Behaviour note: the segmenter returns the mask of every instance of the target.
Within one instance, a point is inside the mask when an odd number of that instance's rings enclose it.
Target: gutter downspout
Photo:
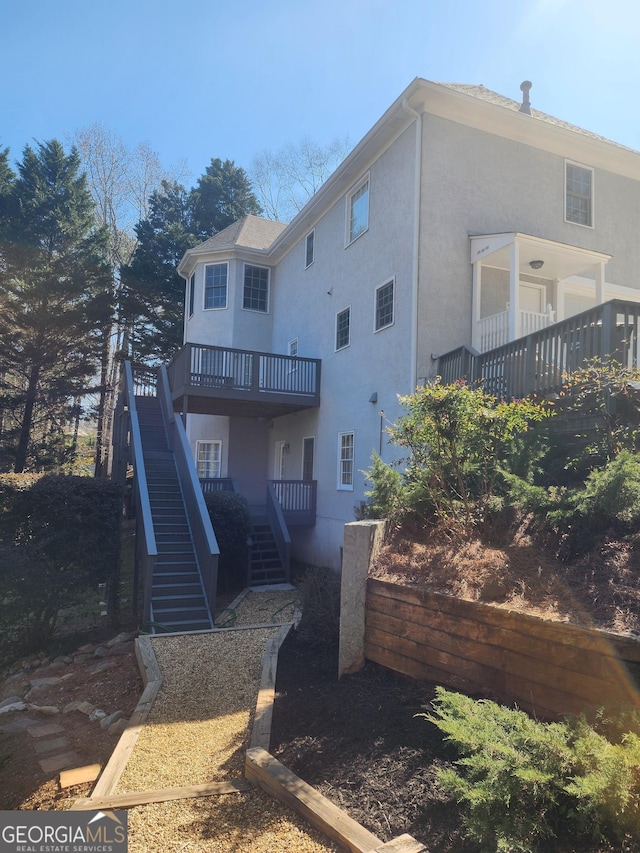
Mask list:
[[[413,244],[412,277],[412,292],[411,307],[412,313],[410,386],[409,393],[413,393],[417,387],[418,329],[419,286],[420,236],[420,213],[422,162],[422,135],[423,121],[422,114],[413,109],[405,98],[402,103],[402,107],[416,119],[416,139],[415,146],[416,158],[414,178]]]

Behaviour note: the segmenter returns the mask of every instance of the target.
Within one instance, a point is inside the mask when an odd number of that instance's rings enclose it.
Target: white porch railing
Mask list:
[[[483,353],[504,345],[509,342],[509,312],[505,311],[479,320],[480,338],[480,352]],[[519,327],[516,331],[516,339],[533,333],[547,327],[555,322],[555,311],[541,313],[523,310],[519,312]]]

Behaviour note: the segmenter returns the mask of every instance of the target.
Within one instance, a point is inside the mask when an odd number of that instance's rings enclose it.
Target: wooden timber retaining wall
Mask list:
[[[365,658],[414,678],[432,681],[472,694],[478,694],[506,704],[513,704],[543,719],[553,719],[568,713],[578,713],[590,707],[618,704],[640,706],[640,640],[547,620],[497,607],[369,578],[367,583],[364,647]]]

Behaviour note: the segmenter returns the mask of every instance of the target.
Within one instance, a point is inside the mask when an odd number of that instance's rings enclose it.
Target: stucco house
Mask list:
[[[612,299],[640,303],[638,224],[640,220],[640,153],[532,109],[527,81],[516,101],[480,86],[437,83],[418,78],[408,86],[289,225],[249,216],[187,252],[178,267],[186,283],[183,349],[168,367],[167,376],[173,410],[182,414],[198,476],[211,488],[231,483],[256,507],[264,507],[267,491],[286,520],[291,554],[311,564],[340,567],[343,529],[365,497],[365,476],[374,450],[388,462],[396,451],[386,443],[384,428],[402,412],[397,398],[448,367],[445,354],[462,347],[477,355],[553,328]]]

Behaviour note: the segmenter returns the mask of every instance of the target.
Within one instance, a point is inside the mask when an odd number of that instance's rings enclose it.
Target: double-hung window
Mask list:
[[[197,441],[197,473],[199,479],[219,478],[221,475],[221,448],[222,442],[218,440]]]
[[[347,244],[351,243],[358,237],[368,229],[369,221],[369,179],[368,175],[347,195]]]
[[[394,279],[376,289],[375,300],[375,332],[392,325],[394,320]]]
[[[269,269],[246,264],[244,272],[243,308],[267,313],[268,309],[269,285]]]
[[[338,481],[337,486],[338,490],[353,490],[354,486],[354,460],[355,458],[354,431],[339,433],[338,456]]]
[[[340,350],[350,345],[350,306],[336,314],[336,326],[335,349]]]
[[[565,219],[569,222],[589,227],[593,227],[593,169],[566,161],[565,166]]]
[[[227,307],[227,288],[228,266],[226,263],[205,265],[204,309],[222,309]]]

